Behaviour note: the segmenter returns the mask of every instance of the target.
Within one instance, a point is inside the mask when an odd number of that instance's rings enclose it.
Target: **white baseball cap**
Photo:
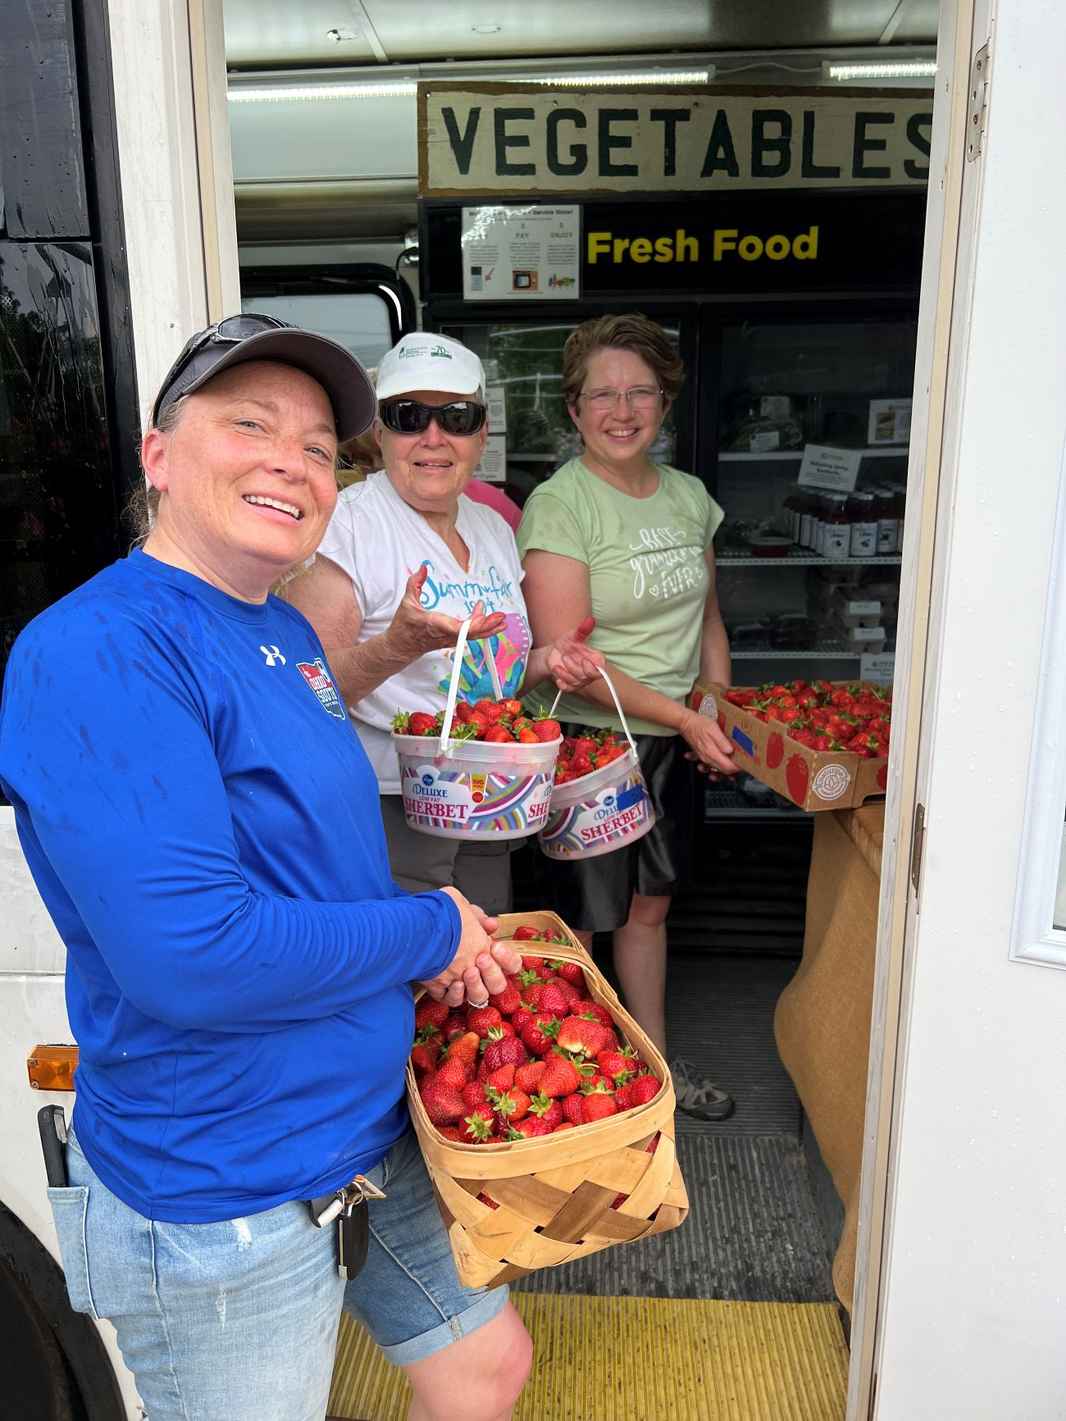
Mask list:
[[[415,391],[427,391],[471,395],[484,388],[486,381],[482,363],[475,353],[456,340],[431,333],[419,332],[406,335],[384,355],[377,370],[376,393],[379,401]]]

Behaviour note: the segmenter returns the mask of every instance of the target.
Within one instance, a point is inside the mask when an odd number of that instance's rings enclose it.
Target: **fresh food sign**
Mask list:
[[[719,88],[688,92],[638,88],[621,93],[545,90],[543,86],[419,83],[419,191],[422,196],[623,192],[696,192],[840,188],[919,187],[927,182],[932,103],[930,95],[913,92],[796,90],[780,93]]]

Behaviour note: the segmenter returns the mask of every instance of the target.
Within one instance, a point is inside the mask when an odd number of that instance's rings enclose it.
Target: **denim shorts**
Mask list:
[[[459,1282],[444,1229],[416,1139],[410,1130],[368,1177],[386,1192],[386,1199],[369,1202],[369,1258],[359,1276],[345,1284],[336,1271],[336,1227],[316,1229],[305,1204],[296,1200],[260,1214],[208,1225],[152,1222],[126,1206],[100,1182],[71,1134],[67,1150],[68,1187],[49,1189],[71,1304],[76,1311],[111,1320],[150,1421],[265,1421],[323,1421],[330,1387],[341,1306],[364,1323],[390,1361],[400,1366],[422,1360],[489,1322],[507,1303],[508,1288],[467,1289]]]

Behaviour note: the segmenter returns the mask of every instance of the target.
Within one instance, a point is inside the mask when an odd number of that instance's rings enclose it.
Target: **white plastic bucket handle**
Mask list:
[[[453,666],[440,737],[440,753],[446,755],[450,753],[449,743],[454,713],[457,701],[462,670],[462,664],[472,618],[468,617],[461,624],[457,638],[453,662]],[[485,654],[496,700],[504,699],[498,671],[491,648],[487,646]]]
[[[633,753],[637,754],[635,743],[629,730],[625,715],[615,689],[608,673],[605,668],[597,668],[600,675],[604,680],[609,688],[624,734]],[[554,717],[555,711],[563,692],[559,690],[552,704],[549,714]]]

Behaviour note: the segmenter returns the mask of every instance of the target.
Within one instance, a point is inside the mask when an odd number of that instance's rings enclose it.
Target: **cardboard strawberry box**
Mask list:
[[[750,711],[726,699],[726,691],[753,689],[698,682],[690,694],[689,706],[699,713],[714,718],[735,747],[735,761],[738,768],[752,775],[806,811],[833,810],[857,807],[868,799],[885,795],[887,781],[887,757],[865,758],[848,750],[816,750],[792,739],[785,724],[772,720],[763,721]],[[843,688],[862,683],[839,682],[830,684]]]

